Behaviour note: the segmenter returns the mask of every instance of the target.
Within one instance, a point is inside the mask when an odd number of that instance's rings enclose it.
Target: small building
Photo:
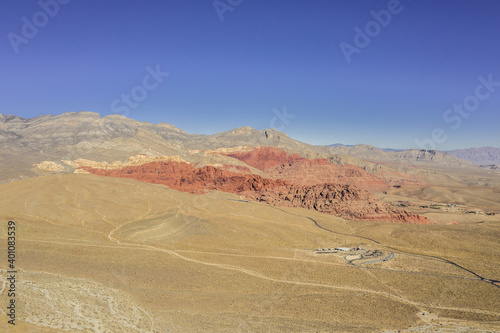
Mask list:
[[[351,248],[343,247],[338,247],[334,249],[338,251],[348,252],[352,249]]]

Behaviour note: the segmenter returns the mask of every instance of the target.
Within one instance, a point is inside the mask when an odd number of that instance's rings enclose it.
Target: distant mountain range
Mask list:
[[[354,147],[357,145],[348,145],[339,143],[335,143],[335,144],[326,145],[329,147]],[[399,151],[403,151],[406,149],[402,149],[384,148],[378,148],[381,150],[385,152],[392,152]]]
[[[458,167],[476,167],[473,163],[456,157],[453,154],[421,150],[387,151],[368,145],[344,146],[340,145],[326,146],[316,146],[297,141],[274,129],[258,130],[248,127],[242,127],[211,135],[190,134],[172,125],[165,123],[154,124],[138,121],[119,115],[102,116],[91,112],[71,112],[55,116],[45,115],[30,119],[26,119],[12,115],[0,115],[0,181],[21,176],[28,177],[33,174],[32,165],[45,161],[72,160],[82,158],[97,161],[108,161],[125,160],[131,156],[144,153],[149,156],[178,156],[187,161],[203,165],[210,162],[214,157],[202,152],[216,149],[243,146],[266,146],[280,148],[289,154],[296,153],[305,158],[325,158],[334,163],[343,165],[348,164],[359,166],[370,172],[378,172],[387,167],[415,166]],[[481,158],[491,164],[498,162],[498,152],[493,159]],[[463,154],[462,157],[470,159],[472,155]],[[478,151],[474,156],[480,156]]]
[[[479,165],[500,165],[500,148],[487,147],[478,148],[462,149],[447,152],[458,158],[470,161]]]
[[[439,152],[446,153],[450,154],[455,157],[464,160],[469,161],[478,165],[500,165],[500,148],[486,147],[479,148],[460,149],[454,150],[444,150]],[[398,152],[405,151],[405,149],[381,148],[377,148],[385,152]],[[327,145],[330,147],[348,147],[350,148],[358,145],[346,145],[337,143],[335,144]]]

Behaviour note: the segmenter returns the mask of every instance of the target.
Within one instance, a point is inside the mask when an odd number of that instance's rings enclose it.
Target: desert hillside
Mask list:
[[[19,329],[57,332],[68,331],[187,332],[203,327],[205,331],[292,331],[311,332],[322,331],[377,332],[412,327],[428,327],[493,329],[500,319],[498,289],[489,279],[499,276],[498,253],[499,221],[493,216],[484,216],[482,225],[457,217],[458,225],[413,225],[350,221],[300,208],[275,208],[268,205],[241,201],[237,195],[218,192],[196,195],[134,180],[81,174],[67,174],[39,177],[0,185],[0,217],[6,220],[14,219],[22,232],[19,237],[19,278]],[[318,252],[317,248],[363,248],[362,250]],[[371,257],[361,257],[362,253],[376,253]],[[5,303],[7,295],[3,291],[0,300]],[[1,242],[1,250],[5,251],[5,242]],[[377,259],[392,258],[386,262]]]
[[[500,171],[435,151],[383,151],[372,146],[334,147],[307,145],[275,130],[260,130],[244,127],[212,135],[193,135],[166,123],[150,124],[115,115],[102,117],[95,113],[83,112],[25,119],[13,116],[0,115],[0,253],[8,254],[9,221],[16,226],[17,325],[19,332],[455,332],[497,332],[500,322],[500,242]],[[6,280],[10,273],[7,260],[2,260],[0,303],[11,302]],[[0,322],[0,332],[12,329],[5,320]]]

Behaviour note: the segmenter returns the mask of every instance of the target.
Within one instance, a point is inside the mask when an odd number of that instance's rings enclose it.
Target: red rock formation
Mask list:
[[[104,170],[85,166],[80,168],[95,175],[128,178],[151,183],[162,184],[176,190],[194,193],[202,193],[207,190],[216,190],[245,195],[250,199],[276,206],[291,207],[301,207],[339,216],[350,219],[357,219],[387,221],[395,221],[411,223],[429,223],[428,219],[395,208],[378,200],[367,191],[350,185],[326,184],[309,186],[293,185],[285,180],[264,178],[258,175],[229,171],[211,166],[197,168],[185,162],[167,161],[158,161],[136,166],[127,166],[121,169]],[[297,160],[306,164],[310,162],[298,157]]]
[[[266,188],[289,185],[289,183],[283,180],[279,180],[267,179],[257,175],[228,171],[211,166],[207,166],[200,168],[195,168],[190,164],[182,162],[181,163],[172,161],[166,162],[161,161],[149,163],[138,166],[130,166],[120,169],[107,170],[88,167],[80,168],[93,174],[105,176],[128,178],[146,182],[166,185],[170,188],[182,191],[194,193],[201,193],[205,190],[218,190],[226,192],[237,193],[248,191],[256,191]]]
[[[264,175],[269,178],[286,180],[294,184],[307,185],[311,185],[327,183],[353,185],[364,189],[382,191],[388,189],[389,185],[376,176],[369,173],[357,166],[351,165],[338,165],[331,163],[326,159],[313,159],[311,160],[301,157],[297,154],[288,155],[285,151],[272,147],[259,147],[252,151],[231,153],[226,155],[240,160],[249,165],[264,171]]]
[[[368,191],[347,185],[323,184],[311,186],[291,186],[269,189],[263,189],[258,192],[247,195],[254,200],[275,206],[286,207],[298,207],[310,209],[342,217],[348,219],[388,221],[418,224],[429,224],[432,222],[425,217],[402,210],[396,208],[377,199]]]
[[[228,164],[224,164],[223,167],[224,170],[228,171],[232,171],[240,173],[247,173],[251,174],[253,172],[248,167],[237,165]]]
[[[307,185],[313,185],[325,183],[329,183],[347,185],[351,185],[368,190],[384,191],[390,186],[376,176],[366,172],[358,166],[350,165],[339,165],[333,164],[325,160],[325,163],[318,163],[319,160],[310,160],[304,159],[291,163],[277,166],[264,170],[264,175],[274,179],[284,179],[294,184]]]
[[[223,155],[235,158],[251,166],[261,170],[267,169],[274,166],[288,163],[298,159],[303,159],[297,154],[293,154],[289,156],[286,152],[277,148],[271,147],[257,147],[256,149],[251,151],[245,152],[236,152]]]

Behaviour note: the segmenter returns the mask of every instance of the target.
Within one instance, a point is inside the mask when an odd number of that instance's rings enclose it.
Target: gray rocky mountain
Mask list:
[[[461,149],[457,150],[449,151],[449,155],[450,154],[458,158],[472,162],[479,165],[500,165],[500,148],[486,147],[482,147],[480,148]]]
[[[474,167],[472,163],[461,160],[451,155],[432,151],[413,151],[385,152],[372,146],[362,145],[351,147],[338,146],[334,147],[309,145],[293,139],[285,134],[274,129],[258,130],[248,127],[242,127],[211,135],[188,134],[183,130],[166,123],[153,124],[134,120],[120,115],[101,116],[91,112],[71,112],[58,115],[45,115],[30,119],[26,119],[11,115],[0,115],[0,181],[36,175],[32,167],[36,162],[49,161],[74,160],[79,158],[110,162],[118,160],[125,160],[132,155],[145,154],[151,156],[178,156],[187,161],[196,162],[203,166],[206,162],[220,163],[223,158],[205,154],[205,150],[243,146],[268,146],[284,149],[288,154],[295,153],[307,158],[327,158],[332,162],[338,164],[352,164],[357,165],[372,173],[386,171],[390,164],[432,165],[450,167]]]
[[[376,163],[382,163],[397,166],[398,164],[414,166],[431,165],[437,166],[458,168],[467,167],[472,168],[476,166],[472,163],[458,158],[450,154],[432,150],[413,150],[391,151],[387,151],[368,145],[357,145],[352,147],[342,146],[332,147],[331,152],[335,154],[342,154],[352,156],[360,160]]]

